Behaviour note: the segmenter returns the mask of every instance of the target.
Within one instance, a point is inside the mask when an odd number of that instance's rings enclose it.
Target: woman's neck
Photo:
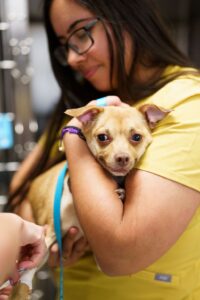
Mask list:
[[[155,66],[157,67],[147,67],[142,65],[138,65],[140,66],[137,66],[134,73],[134,77],[133,79],[136,83],[141,84],[147,84],[159,80],[162,75],[165,68],[166,67]]]

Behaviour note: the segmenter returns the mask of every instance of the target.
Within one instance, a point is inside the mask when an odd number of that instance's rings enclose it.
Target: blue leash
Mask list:
[[[59,174],[57,182],[56,187],[54,198],[54,210],[53,214],[54,218],[54,226],[56,237],[58,243],[60,256],[60,300],[62,300],[64,299],[63,294],[63,285],[64,281],[63,276],[64,278],[63,269],[62,250],[62,244],[61,225],[61,210],[60,212],[62,194],[65,175],[68,169],[68,165],[67,162],[61,170]]]

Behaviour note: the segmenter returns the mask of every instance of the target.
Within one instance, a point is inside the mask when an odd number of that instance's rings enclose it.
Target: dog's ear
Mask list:
[[[65,111],[66,114],[76,118],[84,125],[88,124],[91,121],[101,112],[105,109],[102,107],[90,105],[79,108],[73,109],[69,109]]]
[[[138,108],[140,112],[142,112],[146,119],[151,130],[152,129],[153,129],[160,120],[161,120],[173,110],[166,109],[161,107],[159,107],[153,104],[146,104],[144,105],[143,105]]]

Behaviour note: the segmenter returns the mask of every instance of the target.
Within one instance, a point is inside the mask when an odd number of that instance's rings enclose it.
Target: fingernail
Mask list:
[[[107,106],[106,97],[104,97],[97,99],[96,102],[97,106]]]

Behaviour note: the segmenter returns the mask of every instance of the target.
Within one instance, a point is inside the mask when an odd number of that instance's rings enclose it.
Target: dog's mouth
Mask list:
[[[114,176],[125,176],[129,173],[128,172],[133,168],[129,166],[130,167],[126,166],[127,167],[111,166],[107,165],[104,161],[104,163],[101,162],[101,163],[106,170]]]
[[[133,165],[130,161],[129,164],[122,166],[117,165],[119,164],[111,163],[107,163],[104,158],[100,156],[99,158],[98,156],[98,160],[103,167],[110,173],[114,176],[126,176],[133,167],[134,163]]]
[[[132,168],[118,168],[120,167],[116,168],[110,167],[109,166],[105,166],[106,168],[112,175],[117,176],[126,176],[130,170]]]

